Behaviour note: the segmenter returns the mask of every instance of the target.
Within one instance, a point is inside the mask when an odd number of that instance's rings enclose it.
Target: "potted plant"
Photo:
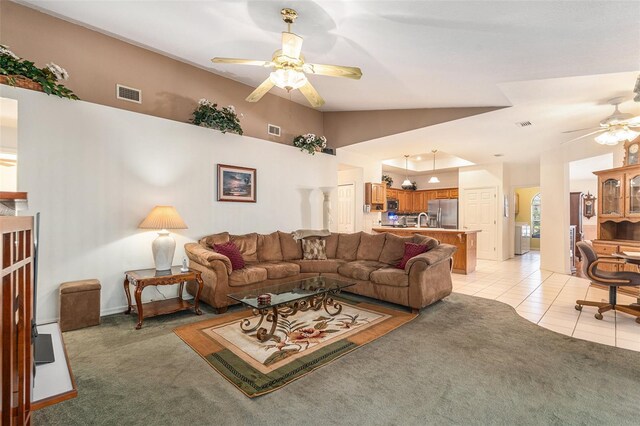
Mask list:
[[[383,183],[384,181],[389,189],[391,187],[393,182],[393,178],[389,175],[384,174],[381,179]]]
[[[308,134],[296,136],[293,141],[293,146],[300,148],[301,151],[307,151],[310,155],[315,155],[315,152],[318,152],[327,147],[327,141],[326,137],[322,136],[317,136],[309,132]]]
[[[242,135],[243,131],[240,125],[239,119],[236,113],[234,106],[232,105],[218,109],[217,104],[203,98],[198,101],[198,106],[193,112],[193,117],[190,121],[195,125],[215,129],[223,133],[230,132]]]
[[[417,189],[417,183],[418,182],[414,181],[413,180],[412,185],[410,189],[414,191],[418,190]]]
[[[43,68],[37,68],[33,62],[21,58],[5,46],[0,44],[0,83],[43,92],[49,95],[54,95],[63,98],[77,100],[78,98],[74,93],[63,85],[58,83],[59,80],[64,80],[68,79],[69,75],[65,69],[54,63],[49,63]]]

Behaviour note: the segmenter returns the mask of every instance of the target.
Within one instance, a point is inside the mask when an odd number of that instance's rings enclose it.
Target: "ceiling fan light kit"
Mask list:
[[[287,31],[282,32],[282,48],[274,52],[271,61],[266,61],[216,57],[211,60],[215,63],[225,63],[258,66],[275,69],[266,80],[257,87],[245,100],[252,102],[257,102],[275,86],[290,91],[298,89],[311,105],[315,108],[322,106],[325,102],[308,80],[305,73],[310,74],[356,79],[360,79],[362,75],[360,68],[354,67],[305,63],[304,57],[301,53],[303,38],[291,32],[291,26],[298,16],[296,11],[285,7],[281,12],[282,19],[287,25]]]
[[[602,145],[607,145],[612,146],[616,145],[620,142],[627,141],[631,141],[640,135],[640,133],[632,130],[625,126],[621,126],[610,130],[607,132],[601,134],[594,138],[596,142]]]
[[[638,137],[640,133],[631,129],[633,128],[640,128],[640,116],[634,116],[629,113],[624,113],[619,110],[618,105],[624,101],[625,97],[617,97],[609,100],[609,104],[614,105],[614,111],[611,115],[600,121],[599,127],[573,130],[563,133],[570,133],[578,131],[591,130],[594,131],[562,143],[567,143],[600,133],[600,134],[593,139],[599,144],[613,146],[625,141],[631,141]]]

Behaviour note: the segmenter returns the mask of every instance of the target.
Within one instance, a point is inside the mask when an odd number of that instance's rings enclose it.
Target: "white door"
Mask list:
[[[338,185],[338,232],[343,233],[351,233],[355,232],[355,185],[353,184]]]
[[[496,187],[492,188],[464,189],[464,217],[462,221],[464,229],[475,230],[481,230],[477,235],[477,258],[482,259],[497,260],[497,200]]]

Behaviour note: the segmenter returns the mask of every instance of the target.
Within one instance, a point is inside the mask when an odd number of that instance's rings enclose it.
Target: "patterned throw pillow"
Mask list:
[[[219,253],[229,258],[232,266],[232,270],[241,269],[245,267],[245,263],[241,253],[235,243],[231,241],[223,244],[214,244],[214,250]]]
[[[404,255],[400,263],[395,266],[399,269],[404,269],[408,261],[412,258],[427,251],[429,246],[425,245],[417,244],[413,243],[405,242],[405,250]]]
[[[312,238],[314,239],[303,239],[302,242],[303,255],[303,259],[308,260],[327,260],[326,249],[326,241],[323,239]]]

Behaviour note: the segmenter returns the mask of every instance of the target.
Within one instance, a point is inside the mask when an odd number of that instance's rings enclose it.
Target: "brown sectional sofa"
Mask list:
[[[278,231],[266,235],[254,233],[243,235],[231,235],[226,232],[205,237],[198,242],[185,245],[186,253],[190,260],[190,267],[201,272],[204,284],[201,300],[215,308],[219,313],[235,302],[226,296],[230,293],[258,289],[268,285],[312,277],[320,275],[356,282],[355,286],[347,287],[346,291],[409,307],[416,311],[449,295],[452,290],[451,268],[452,256],[456,249],[453,245],[441,244],[435,239],[417,234],[411,237],[402,237],[387,233],[371,234],[361,232],[349,234],[332,233],[326,240],[327,260],[304,260],[301,242],[294,240],[291,234]],[[221,244],[232,240],[238,247],[246,264],[245,268],[233,271],[228,258],[212,250],[213,244]],[[410,259],[403,271],[395,267],[403,257],[405,242],[426,244],[430,247],[427,252]],[[193,283],[186,286],[189,293],[194,294],[196,289]]]

